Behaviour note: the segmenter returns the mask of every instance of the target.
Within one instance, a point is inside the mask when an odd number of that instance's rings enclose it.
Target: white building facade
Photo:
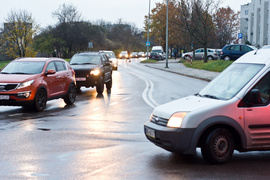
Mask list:
[[[247,36],[247,40],[253,45],[259,47],[270,44],[270,13],[269,8],[270,0],[251,0],[251,3],[244,5],[241,6],[240,23],[240,32],[243,33],[243,39],[245,35],[245,32]],[[248,25],[248,27],[245,26]]]

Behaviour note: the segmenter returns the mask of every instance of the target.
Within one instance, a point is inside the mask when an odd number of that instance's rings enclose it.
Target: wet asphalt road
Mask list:
[[[102,96],[97,96],[95,88],[83,88],[78,94],[76,103],[72,106],[66,106],[62,99],[47,102],[47,107],[44,112],[37,113],[17,107],[0,107],[0,157],[0,179],[137,179],[222,179],[264,179],[269,178],[270,152],[253,152],[240,154],[236,152],[231,160],[227,164],[219,165],[209,165],[202,159],[199,148],[196,156],[181,156],[163,150],[149,142],[144,136],[143,125],[150,117],[153,107],[197,92],[205,86],[207,82],[149,68],[139,63],[138,59],[128,63],[120,59],[118,71],[113,71],[113,87],[110,96],[105,91]]]

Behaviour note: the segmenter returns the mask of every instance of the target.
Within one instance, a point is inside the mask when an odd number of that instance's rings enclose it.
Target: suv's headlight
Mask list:
[[[167,124],[168,127],[179,128],[180,128],[183,120],[187,113],[188,112],[177,112],[173,114],[170,118]]]
[[[90,73],[90,75],[95,75],[96,76],[100,74],[100,70],[92,70]]]
[[[18,87],[19,88],[23,88],[31,85],[34,81],[35,80],[29,80],[31,81],[27,81],[19,84]]]

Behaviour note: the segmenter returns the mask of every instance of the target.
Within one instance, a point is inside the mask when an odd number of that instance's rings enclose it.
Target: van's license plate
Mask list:
[[[9,95],[0,95],[0,100],[9,100]]]
[[[153,138],[155,138],[155,131],[152,129],[148,129],[150,128],[145,127],[145,131],[147,136],[149,136]]]

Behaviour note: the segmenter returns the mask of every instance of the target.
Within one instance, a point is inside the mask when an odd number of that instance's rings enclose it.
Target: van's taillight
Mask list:
[[[223,51],[221,51],[221,55],[223,55]]]
[[[72,68],[72,74],[75,75],[75,72]]]

